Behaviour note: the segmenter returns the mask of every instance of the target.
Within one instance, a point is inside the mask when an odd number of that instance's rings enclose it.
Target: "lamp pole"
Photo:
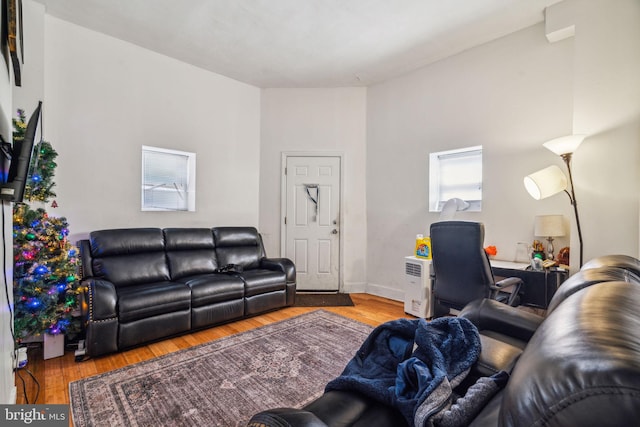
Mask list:
[[[579,262],[580,268],[583,264],[583,242],[580,223],[579,218],[577,205],[572,177],[572,173],[570,164],[571,162],[572,153],[566,153],[561,155],[562,158],[567,166],[571,188],[571,194],[566,189],[564,190],[567,194],[573,207],[577,227],[579,242]]]

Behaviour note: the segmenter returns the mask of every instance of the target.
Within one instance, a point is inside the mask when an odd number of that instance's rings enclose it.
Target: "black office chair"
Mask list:
[[[508,278],[496,282],[486,253],[483,246],[484,240],[484,227],[482,223],[462,221],[444,221],[433,223],[430,228],[430,236],[432,245],[433,267],[435,277],[434,296],[435,317],[449,314],[451,309],[460,310],[468,303],[478,299],[491,298],[515,307],[519,304],[519,294],[523,281],[519,278]]]

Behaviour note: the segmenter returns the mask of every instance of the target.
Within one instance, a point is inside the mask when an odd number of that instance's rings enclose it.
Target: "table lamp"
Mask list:
[[[561,237],[565,235],[563,220],[563,215],[540,215],[535,217],[534,224],[534,236],[545,237],[548,242],[547,251],[547,259],[554,260],[554,250],[553,243],[554,237]]]

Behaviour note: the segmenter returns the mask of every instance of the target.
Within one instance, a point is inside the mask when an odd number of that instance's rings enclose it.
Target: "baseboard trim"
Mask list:
[[[366,282],[352,282],[348,283],[344,283],[343,286],[342,292],[345,293],[366,293],[367,286]]]
[[[366,287],[366,293],[390,299],[397,301],[404,301],[405,291],[390,287],[372,283],[368,283]]]

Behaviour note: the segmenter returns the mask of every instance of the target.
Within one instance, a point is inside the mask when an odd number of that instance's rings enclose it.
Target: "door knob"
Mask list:
[[[331,232],[331,234],[338,234],[338,230],[337,229],[333,229]]]

